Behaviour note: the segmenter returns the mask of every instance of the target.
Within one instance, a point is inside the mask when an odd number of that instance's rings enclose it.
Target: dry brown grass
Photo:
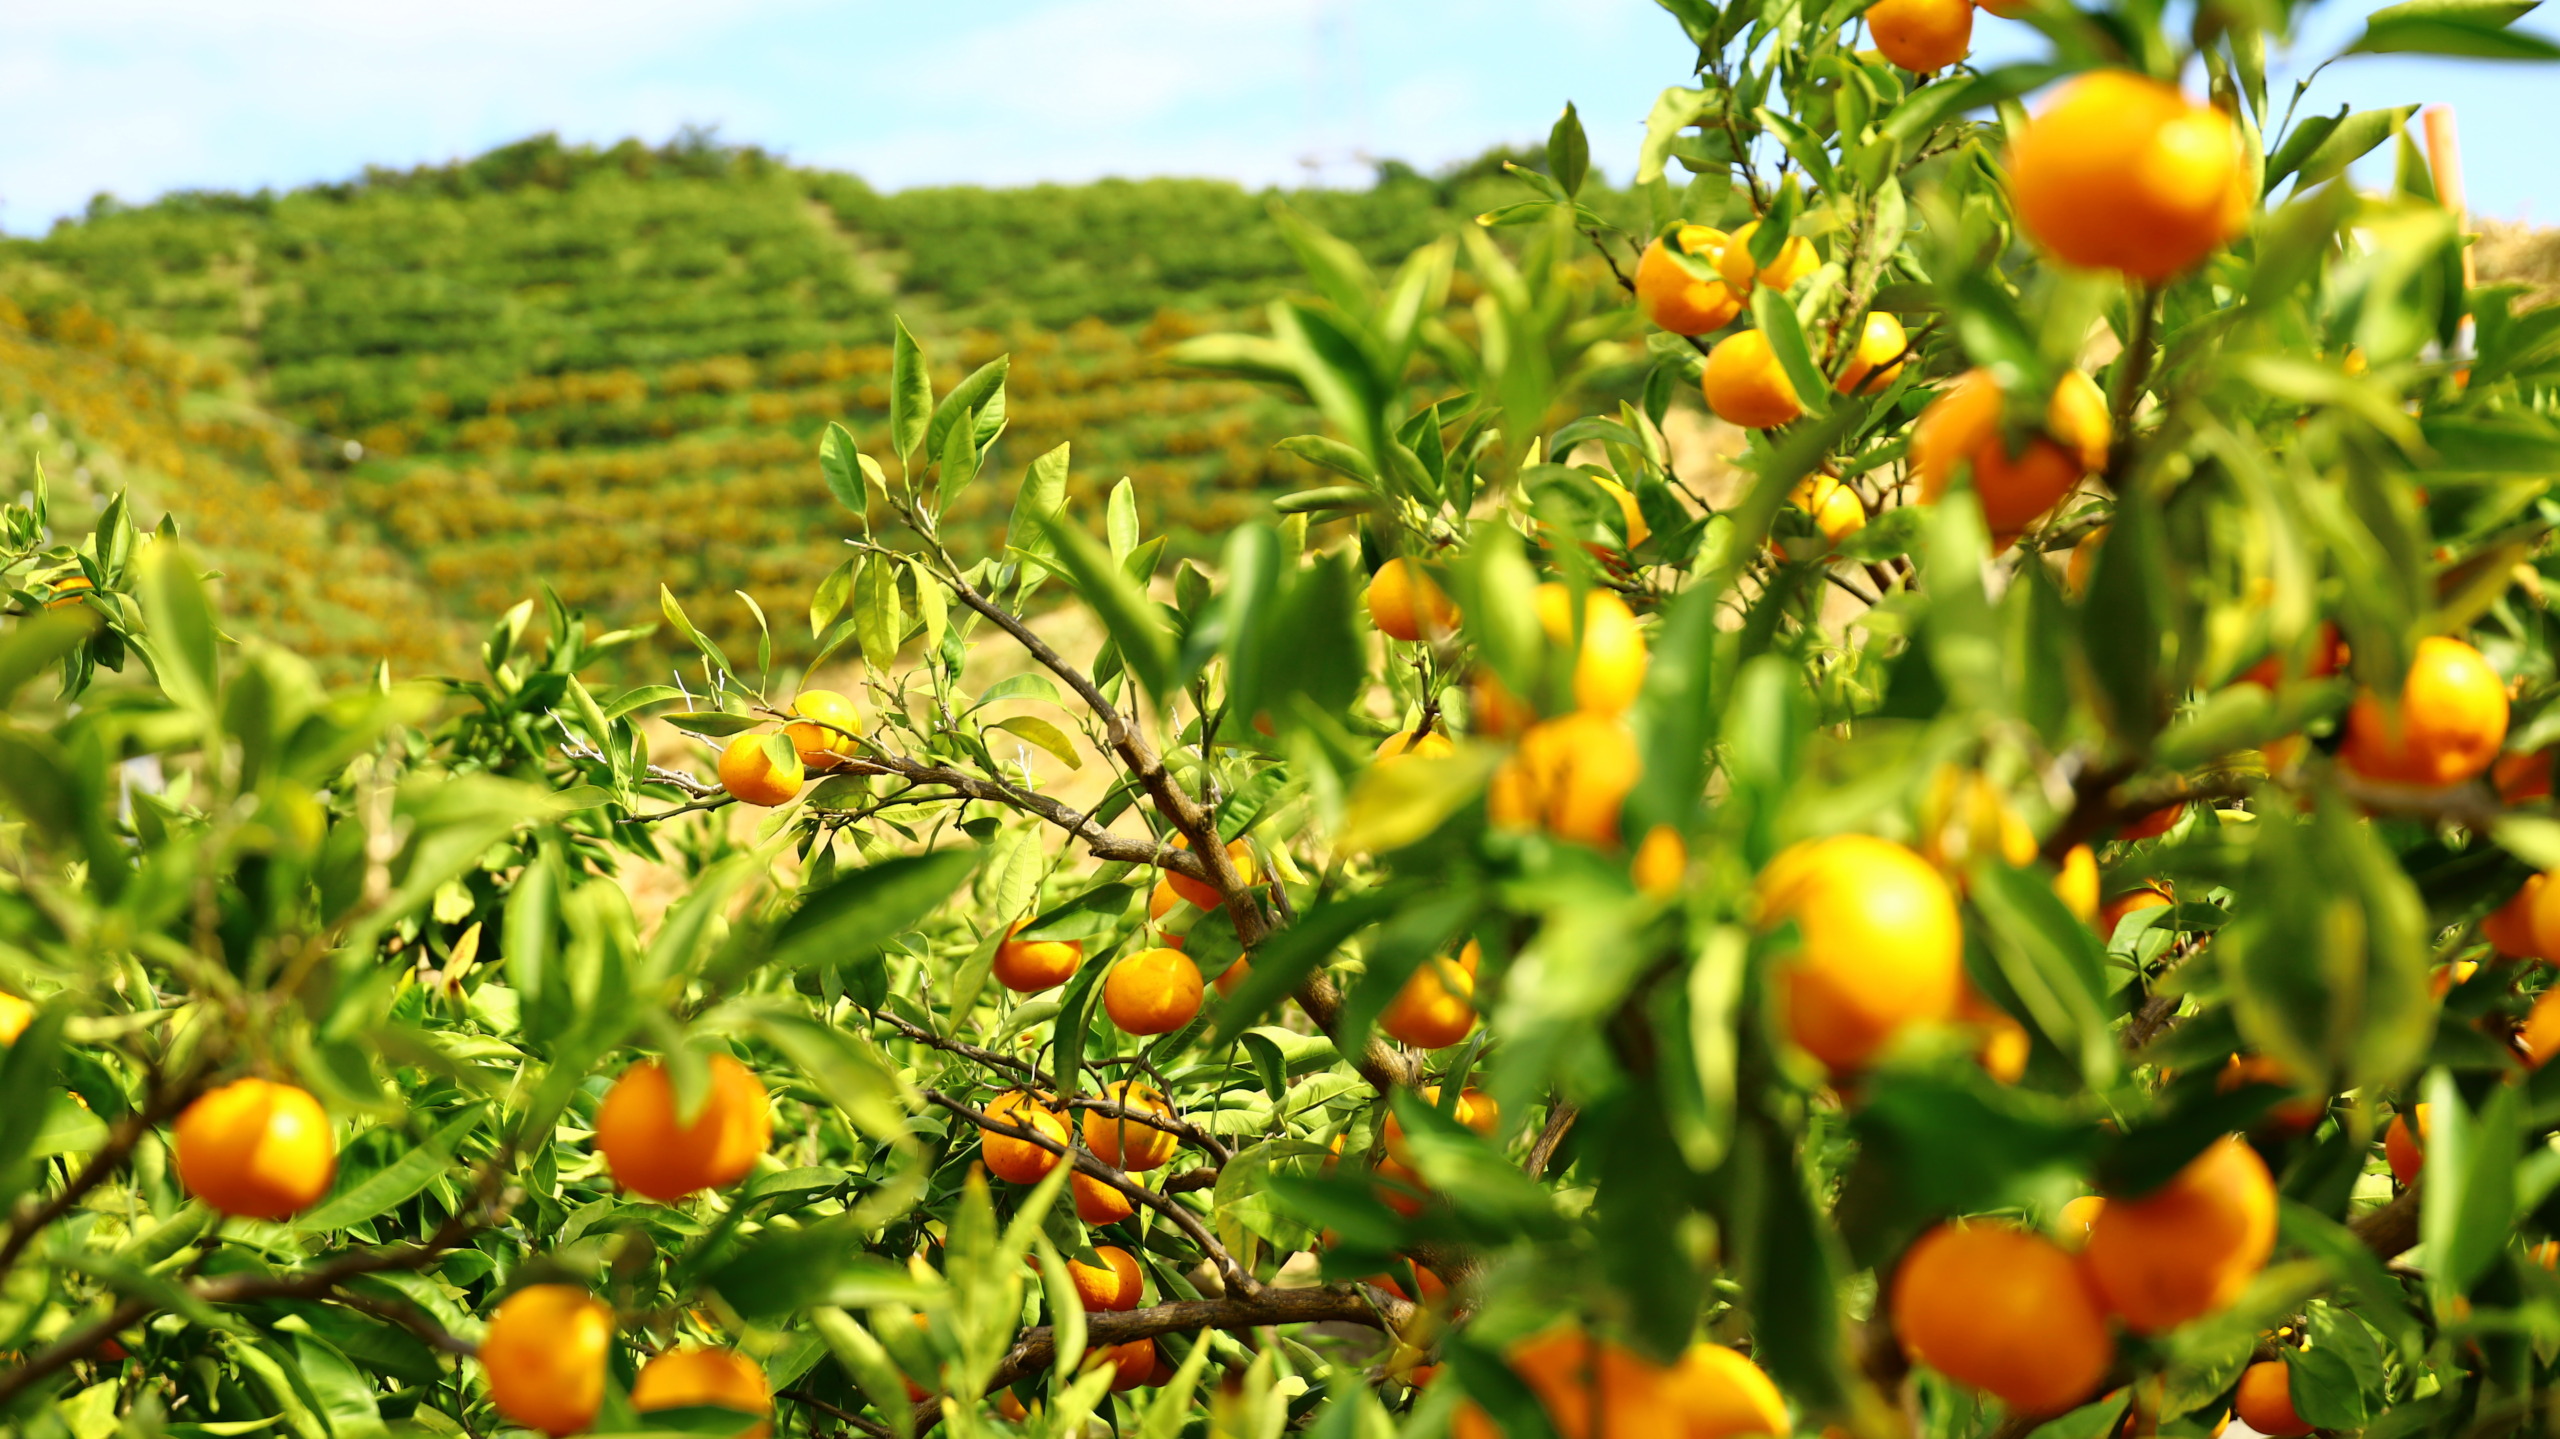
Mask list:
[[[2522,302],[2528,307],[2560,301],[2560,228],[2539,228],[2523,222],[2479,219],[2477,248],[2478,272],[2483,283],[2522,282],[2532,287]]]

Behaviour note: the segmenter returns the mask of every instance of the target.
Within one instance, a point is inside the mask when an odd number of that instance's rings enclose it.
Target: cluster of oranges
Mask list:
[[[615,1329],[613,1309],[581,1287],[539,1282],[514,1291],[491,1314],[478,1351],[493,1403],[510,1421],[555,1437],[577,1434],[593,1425],[602,1406]],[[771,1411],[771,1390],[763,1369],[734,1350],[689,1346],[666,1350],[650,1358],[636,1374],[629,1395],[633,1409],[642,1413],[697,1406],[712,1406],[761,1415]],[[770,1429],[759,1424],[749,1439],[761,1439]]]
[[[861,714],[855,702],[837,691],[807,690],[796,696],[788,712],[800,718],[785,725],[781,733],[792,751],[787,758],[776,754],[763,733],[751,731],[734,736],[719,755],[718,776],[722,790],[740,802],[767,808],[785,805],[798,796],[809,774],[828,772],[849,760],[861,728]]]
[[[1559,1439],[1737,1439],[1750,1435],[1786,1435],[1789,1417],[1776,1386],[1750,1358],[1728,1347],[1709,1343],[1694,1344],[1669,1366],[1568,1323],[1539,1332],[1509,1346],[1504,1357],[1540,1404]],[[1451,1428],[1458,1439],[1495,1439],[1502,1432],[1484,1412],[1469,1400],[1458,1405]]]
[[[1084,1147],[1104,1163],[1134,1176],[1162,1168],[1176,1156],[1180,1140],[1173,1131],[1132,1118],[1128,1114],[1147,1114],[1170,1124],[1177,1116],[1161,1094],[1135,1081],[1123,1080],[1105,1086],[1101,1097],[1127,1114],[1088,1107],[1081,1126]],[[1020,1185],[1036,1185],[1064,1161],[1071,1147],[1068,1121],[1062,1113],[1031,1092],[1018,1090],[1002,1093],[986,1104],[986,1115],[1035,1134],[1047,1144],[980,1127],[981,1163],[997,1178]],[[1117,1185],[1080,1173],[1070,1175],[1070,1187],[1079,1217],[1089,1224],[1106,1224],[1126,1219],[1136,1211],[1133,1201]]]
[[[2227,1136],[2211,1145],[2164,1184],[2142,1196],[2076,1200],[2061,1216],[2067,1244],[2015,1225],[1991,1221],[1957,1221],[1929,1230],[1906,1251],[1890,1279],[1889,1310],[1896,1333],[1909,1356],[2026,1414],[2053,1414],[2072,1407],[2093,1394],[2115,1360],[2114,1323],[2148,1337],[2228,1308],[2266,1264],[2276,1236],[2276,1190],[2266,1164],[2241,1140]]]

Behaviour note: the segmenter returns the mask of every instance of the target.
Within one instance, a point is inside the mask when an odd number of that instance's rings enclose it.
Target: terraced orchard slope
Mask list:
[[[1215,181],[1142,181],[1008,191],[945,189],[882,196],[852,177],[797,169],[757,151],[692,138],[664,147],[573,148],[537,138],[467,162],[273,196],[181,195],[138,209],[106,204],[18,251],[94,294],[104,311],[247,371],[263,401],[307,431],[309,457],[345,472],[333,501],[405,555],[408,571],[448,616],[485,616],[528,596],[539,573],[571,604],[618,623],[648,617],[659,583],[706,596],[743,588],[781,611],[844,556],[810,455],[822,424],[836,418],[877,444],[886,407],[890,299],[955,367],[935,378],[944,387],[999,350],[1012,353],[1010,432],[998,462],[1011,470],[1074,433],[1078,473],[1096,487],[1133,476],[1147,520],[1185,549],[1244,520],[1269,490],[1306,484],[1314,472],[1268,448],[1312,421],[1254,385],[1167,369],[1160,349],[1282,292],[1296,266],[1261,197]],[[1479,209],[1517,197],[1496,159],[1433,181],[1395,167],[1371,191],[1302,193],[1288,200],[1377,258],[1396,256]],[[949,518],[962,531],[993,523],[987,496],[965,497]],[[728,605],[723,639],[752,630],[743,606]]]
[[[119,327],[74,297],[11,276],[0,292],[0,495],[32,492],[41,466],[59,519],[75,527],[103,512],[119,491],[131,493],[136,521],[148,529],[170,508],[183,508],[190,539],[220,565],[237,608],[259,635],[348,670],[377,657],[406,672],[449,662],[449,630],[402,562],[332,504],[332,486],[303,466],[294,430],[235,397],[240,377],[228,367]]]

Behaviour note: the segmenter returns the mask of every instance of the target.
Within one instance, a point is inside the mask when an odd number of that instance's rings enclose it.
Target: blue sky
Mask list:
[[[0,230],[34,233],[102,190],[136,201],[176,188],[281,187],[464,155],[545,129],[579,140],[662,139],[691,122],[892,188],[944,182],[1010,183],[1145,174],[1216,175],[1253,183],[1356,182],[1367,154],[1433,165],[1505,140],[1537,140],[1567,97],[1582,106],[1600,163],[1624,175],[1652,93],[1682,77],[1686,45],[1652,0],[725,0],[228,0],[9,0],[0,22]],[[2475,209],[2560,223],[2560,164],[2545,134],[2560,68],[2362,58],[2331,68],[2305,107],[2458,101]],[[2371,0],[2334,0],[2300,55],[2317,60],[2351,34]],[[1976,50],[1987,57],[2030,53],[2032,31],[1983,15]]]

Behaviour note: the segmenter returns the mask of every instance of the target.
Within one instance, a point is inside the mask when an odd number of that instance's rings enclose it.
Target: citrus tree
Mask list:
[[[847,548],[805,615],[838,690],[773,672],[771,618],[743,595],[758,653],[731,655],[666,591],[662,618],[699,656],[668,683],[600,694],[581,674],[637,636],[528,600],[491,628],[475,679],[328,691],[294,658],[223,630],[197,562],[112,509],[75,544],[34,501],[5,514],[0,639],[0,1029],[0,1406],[30,1434],[977,1433],[1628,1435],[2155,1433],[2496,1433],[2536,1424],[2560,1334],[2550,959],[2560,955],[2549,546],[2560,314],[2464,281],[2463,239],[2395,111],[2303,116],[2264,79],[2297,9],[2212,2],[2172,34],[2156,8],[2017,4],[2049,60],[1974,71],[1966,0],[1671,2],[1694,63],[1645,124],[1638,232],[1581,203],[1590,146],[1569,108],[1516,201],[1384,275],[1298,215],[1274,216],[1308,278],[1259,333],[1192,340],[1175,357],[1288,389],[1327,424],[1281,447],[1338,475],[1168,575],[1126,482],[1093,499],[1062,446],[1010,472],[1000,361],[941,394],[901,328],[883,461],[832,427],[817,457]],[[2505,2],[2422,0],[2376,13],[2350,50],[2551,58]],[[941,520],[972,486],[1015,485],[1001,548],[956,548]],[[1713,465],[1685,452],[1698,399],[1741,438]],[[2349,163],[2396,145],[2389,190],[2358,190]]]

